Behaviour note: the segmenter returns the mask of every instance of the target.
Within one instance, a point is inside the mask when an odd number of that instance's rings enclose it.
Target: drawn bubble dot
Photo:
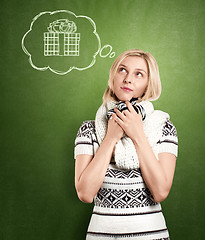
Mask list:
[[[106,45],[102,47],[100,51],[99,55],[104,58],[108,56],[112,51],[112,46],[108,45]]]
[[[115,52],[112,52],[109,56],[109,58],[113,58],[115,56]]]

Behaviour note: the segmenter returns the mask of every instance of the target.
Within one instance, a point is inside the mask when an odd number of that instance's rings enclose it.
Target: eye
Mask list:
[[[121,72],[126,72],[126,69],[122,67],[120,67],[119,70]]]
[[[142,77],[144,75],[140,72],[138,72],[135,74],[139,77]]]

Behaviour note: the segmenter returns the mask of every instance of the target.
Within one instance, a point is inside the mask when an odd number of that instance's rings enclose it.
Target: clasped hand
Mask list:
[[[137,141],[144,133],[143,128],[143,123],[141,114],[136,112],[135,110],[129,101],[127,101],[125,102],[128,108],[128,110],[123,110],[125,111],[121,112],[116,108],[114,110],[116,114],[113,114],[112,117],[117,124],[122,128],[126,135],[132,139],[133,141]]]

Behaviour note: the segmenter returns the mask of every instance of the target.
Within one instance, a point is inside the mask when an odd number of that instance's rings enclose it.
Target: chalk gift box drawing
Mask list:
[[[72,21],[67,20],[69,19],[59,19],[49,24],[48,31],[49,32],[44,32],[44,56],[79,56],[79,55],[80,33],[76,33],[77,29],[77,28],[76,24]]]

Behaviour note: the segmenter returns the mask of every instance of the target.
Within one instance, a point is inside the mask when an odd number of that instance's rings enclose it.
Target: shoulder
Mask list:
[[[177,137],[177,132],[176,128],[170,119],[167,119],[164,124],[162,130],[162,136],[172,136]]]
[[[158,142],[157,143],[158,149],[158,153],[163,152],[168,152],[174,154],[177,158],[178,154],[178,139],[177,132],[176,128],[170,119],[167,119],[163,125],[161,133],[161,136]]]
[[[84,121],[81,125],[78,131],[75,141],[74,157],[76,160],[76,156],[82,154],[94,155],[94,143],[98,141],[96,141],[95,132],[95,122],[94,120],[90,120],[88,121]]]
[[[151,115],[150,119],[151,125],[153,122],[153,127],[158,128],[159,125],[162,131],[161,135],[164,136],[173,136],[177,137],[177,132],[176,128],[173,123],[170,119],[170,115],[166,112],[159,110],[154,110],[154,111]]]
[[[81,125],[78,131],[77,136],[78,137],[86,137],[91,138],[89,137],[93,134],[95,134],[95,121],[93,120],[86,120],[88,121],[84,121]]]

